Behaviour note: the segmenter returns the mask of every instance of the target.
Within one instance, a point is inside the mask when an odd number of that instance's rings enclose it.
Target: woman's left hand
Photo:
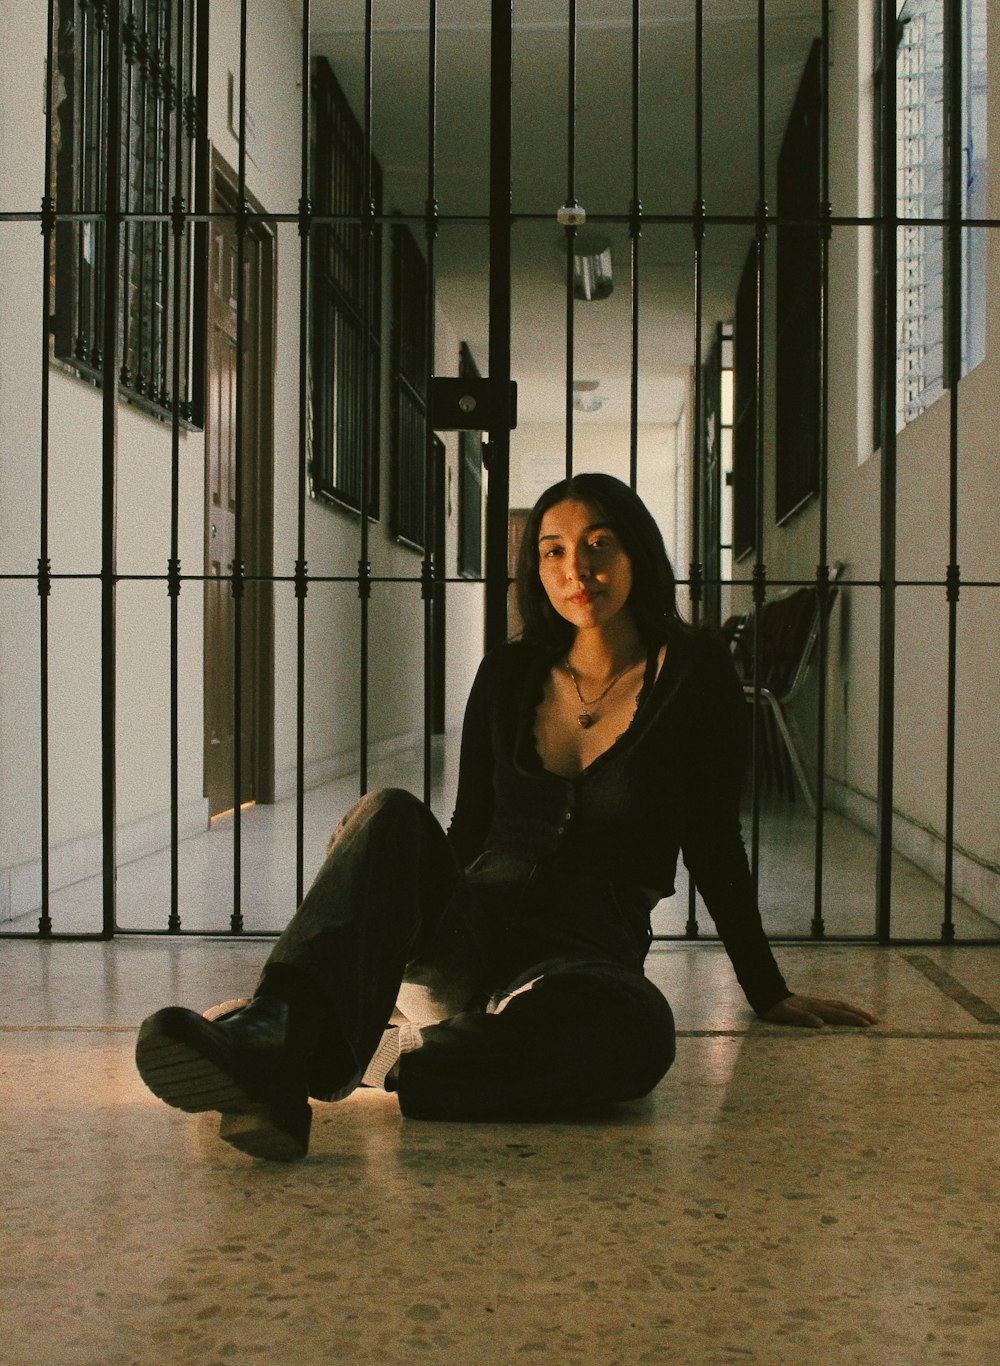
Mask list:
[[[877,1016],[842,1001],[793,994],[773,1006],[762,1018],[768,1022],[816,1028],[829,1024],[866,1027],[878,1022]]]

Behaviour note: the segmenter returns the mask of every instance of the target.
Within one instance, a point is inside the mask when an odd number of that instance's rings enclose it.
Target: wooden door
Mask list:
[[[241,392],[237,393],[237,239],[232,221],[215,220],[210,233],[208,384],[206,445],[204,668],[204,781],[210,816],[232,808],[235,796],[236,607],[230,577],[237,550],[237,514],[241,524],[240,550],[246,576],[269,575],[272,570],[271,533],[271,487],[273,412],[273,239],[263,230],[248,233],[244,248],[243,327],[243,368]],[[273,799],[273,716],[272,585],[251,580],[244,583],[240,612],[240,803]],[[213,208],[232,212],[236,202],[233,178],[220,163],[214,167]],[[241,448],[237,459],[237,402],[242,404]]]

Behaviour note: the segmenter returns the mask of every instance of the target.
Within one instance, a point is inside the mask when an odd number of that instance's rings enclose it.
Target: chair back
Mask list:
[[[820,623],[819,599],[815,586],[804,586],[768,601],[761,607],[759,626],[755,631],[753,611],[741,619],[730,619],[724,628],[746,684],[754,678],[754,650],[760,650],[760,683],[783,702],[790,700],[803,685],[819,637]],[[836,591],[834,586],[843,571],[843,565],[839,562],[830,567],[831,591],[826,594],[828,614]]]

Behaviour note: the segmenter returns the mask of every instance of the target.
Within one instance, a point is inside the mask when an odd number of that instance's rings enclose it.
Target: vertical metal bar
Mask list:
[[[574,453],[573,449],[574,427],[573,389],[575,364],[574,271],[574,252],[577,230],[574,225],[568,224],[564,227],[566,254],[565,292],[565,388],[564,411],[565,437],[565,471],[567,479],[573,476]],[[567,206],[576,206],[576,132],[577,108],[577,0],[568,0],[568,38],[567,103]]]
[[[896,0],[883,0],[882,13],[883,83],[882,136],[882,332],[883,363],[882,382],[882,470],[880,500],[880,617],[878,738],[876,894],[876,931],[879,943],[888,944],[891,932],[894,716],[895,694],[897,433],[896,428],[896,310],[898,209],[896,195]]]
[[[164,164],[163,201],[164,211],[169,211],[171,204],[170,171],[171,138],[176,134],[176,117],[170,119],[175,107],[170,104],[170,97],[182,108],[183,46],[179,24],[183,6],[182,0],[177,0],[172,10],[168,9],[165,19],[164,51],[165,81],[169,95],[164,107],[163,126],[163,160]],[[170,328],[170,311],[167,306],[172,280],[173,264],[169,223],[164,222],[162,229],[161,269],[164,306],[160,322],[161,342],[161,403],[166,404],[170,401],[171,391],[169,370],[172,365],[172,338]],[[173,38],[177,32],[177,45]]]
[[[89,229],[93,245],[97,244],[98,222],[83,220],[73,231],[74,255],[74,325],[73,350],[77,359],[91,361],[90,350],[95,336],[92,303],[94,283],[93,271],[88,277],[85,271],[85,239]],[[71,209],[90,211],[96,210],[99,190],[89,199],[86,177],[91,168],[90,159],[85,156],[85,138],[86,118],[85,114],[75,121],[77,126],[73,133],[73,165],[79,169],[79,175],[74,178]],[[90,96],[87,78],[89,45],[93,40],[93,22],[86,10],[79,12],[80,30],[72,55],[74,88],[74,98],[83,111]],[[86,279],[89,283],[85,291],[83,283]]]
[[[156,213],[162,211],[159,157],[162,116],[162,90],[159,67],[161,18],[164,5],[157,5],[152,17],[152,27],[148,34],[149,71],[148,76],[152,86],[152,136],[146,148],[145,163],[149,168],[150,192],[148,203],[143,206],[144,211]],[[158,322],[156,311],[161,226],[158,221],[148,224],[149,244],[148,288],[149,292],[149,368],[147,393],[152,402],[158,400],[157,383],[159,371],[158,338]]]
[[[89,331],[91,344],[90,361],[95,367],[100,367],[103,354],[103,333],[104,315],[101,305],[104,296],[103,275],[106,259],[106,246],[103,239],[108,226],[99,212],[106,182],[108,129],[105,120],[111,76],[111,70],[107,54],[109,38],[109,6],[98,11],[96,36],[93,25],[89,25],[92,38],[91,55],[95,54],[96,80],[91,80],[88,88],[97,104],[93,125],[95,129],[96,155],[89,159],[94,168],[92,209],[96,211],[94,220],[95,240],[93,255],[92,286],[89,304],[93,324]],[[87,153],[86,144],[82,143],[84,158]],[[81,128],[81,137],[86,136]],[[96,89],[96,97],[92,93]]]
[[[53,192],[53,88],[56,77],[55,28],[57,21],[56,0],[50,0],[47,7],[46,76],[44,112],[45,142],[41,204],[42,261],[41,285],[40,424],[38,593],[39,601],[40,850],[40,914],[37,931],[44,937],[51,934],[50,895],[50,765],[48,608],[51,589],[51,569],[49,543],[50,327],[50,294],[55,212]]]
[[[637,488],[638,474],[638,399],[639,377],[639,299],[640,243],[642,227],[642,208],[639,189],[640,151],[640,0],[633,0],[632,17],[632,49],[631,82],[632,118],[631,131],[632,194],[630,208],[631,272],[631,338],[629,482],[633,491]]]
[[[186,101],[186,125],[192,205],[202,211],[210,202],[210,168],[204,122],[208,102],[209,64],[207,59],[198,61],[196,53],[208,53],[209,14],[207,5],[198,2],[190,7],[188,30],[190,49],[192,56],[192,87]],[[205,388],[207,325],[198,328],[187,326],[184,338],[184,371],[186,383],[185,415],[193,420],[198,410],[207,404]],[[210,225],[195,223],[189,235],[185,266],[190,298],[207,300]]]
[[[490,412],[486,532],[485,641],[487,649],[507,639],[508,529],[510,434],[509,391],[511,355],[511,127],[512,98],[512,0],[491,0],[490,141],[490,182],[489,205],[490,249],[489,288],[489,348]]]
[[[184,0],[177,0],[176,22],[177,54],[174,120],[175,151],[172,214],[173,242],[171,396],[170,548],[167,571],[170,642],[169,646],[170,846],[170,871],[168,931],[180,932],[179,889],[179,594],[181,589],[179,547],[179,478],[180,460],[181,342],[183,310],[182,263],[184,255],[186,192],[184,153],[184,123],[185,21]]]
[[[149,44],[150,73],[152,82],[153,98],[152,102],[153,120],[151,153],[146,159],[150,167],[150,197],[147,210],[154,213],[162,211],[159,157],[162,123],[162,87],[159,66],[161,21],[164,5],[156,6]],[[160,366],[158,335],[159,330],[156,303],[158,296],[158,283],[161,223],[149,223],[150,257],[148,276],[149,301],[149,352],[150,360],[147,394],[154,403],[158,398],[157,388]]]
[[[956,0],[948,0],[945,6],[946,25],[947,157],[948,208],[947,345],[946,363],[949,392],[949,561],[946,573],[948,620],[944,908],[941,937],[946,944],[955,941],[955,926],[953,921],[957,659],[957,617],[960,583],[958,556],[959,392],[962,360],[962,231],[964,158],[962,132],[963,88],[963,6]]]
[[[106,66],[107,75],[105,184],[104,189],[104,269],[102,378],[101,599],[102,827],[102,938],[113,938],[116,926],[116,704],[117,472],[120,270],[122,209],[120,204],[122,143],[121,109],[122,49],[121,0],[112,0],[108,7]]]
[[[136,210],[141,214],[147,210],[149,175],[148,109],[150,76],[149,63],[148,5],[143,4],[142,19],[137,31],[137,51],[140,74],[140,102],[139,125],[141,132],[139,143],[138,191],[136,198]],[[150,225],[141,219],[136,225],[133,240],[137,242],[135,276],[137,284],[135,343],[135,370],[132,383],[138,393],[147,393],[145,332],[146,328],[147,300],[144,286],[147,237]]]
[[[692,210],[692,227],[694,242],[694,319],[693,392],[691,506],[691,558],[689,568],[689,593],[693,623],[697,624],[700,618],[702,572],[701,559],[701,494],[703,451],[703,380],[701,360],[703,315],[703,256],[706,210],[704,198],[704,0],[695,0],[695,198]]]
[[[431,738],[434,721],[435,689],[435,636],[441,625],[435,618],[435,576],[444,577],[444,565],[434,565],[437,518],[440,514],[440,491],[437,486],[437,462],[434,433],[429,409],[431,382],[435,369],[436,316],[435,305],[436,283],[435,241],[437,233],[436,164],[437,101],[437,0],[428,0],[428,111],[427,134],[427,195],[425,221],[427,274],[426,279],[426,324],[424,502],[424,552],[421,574],[424,617],[423,799],[428,806],[431,799]]]
[[[761,673],[761,615],[766,596],[766,567],[764,563],[764,415],[765,275],[767,226],[766,177],[766,85],[765,0],[757,0],[757,174],[758,187],[755,268],[756,290],[756,359],[755,387],[756,403],[755,460],[755,555],[753,570],[753,712],[751,766],[751,866],[755,891],[759,888],[760,866],[760,768],[762,744]]]
[[[310,296],[312,239],[311,231],[311,0],[302,0],[301,104],[299,230],[300,250],[298,421],[297,533],[294,578],[296,605],[296,787],[295,903],[300,905],[304,895],[304,741],[305,719],[305,611],[308,583],[306,552],[306,506],[308,458],[308,436],[306,416],[309,402]]]
[[[363,157],[361,224],[362,287],[363,291],[361,364],[362,368],[362,390],[360,520],[360,537],[358,570],[360,675],[359,722],[359,784],[361,796],[367,791],[368,781],[370,619],[371,569],[369,558],[369,513],[371,482],[371,440],[374,427],[371,409],[375,396],[372,391],[372,365],[371,346],[373,270],[382,266],[374,260],[374,216],[372,162],[372,45],[373,25],[372,0],[365,1],[364,62]]]
[[[690,425],[692,435],[691,518],[691,557],[689,571],[689,593],[692,621],[696,626],[700,618],[702,578],[701,553],[701,490],[704,428],[703,424],[702,343],[703,311],[703,256],[706,210],[704,198],[704,0],[695,0],[695,195],[692,212],[694,291],[693,417]],[[692,876],[689,880],[688,911],[685,933],[689,939],[699,935],[695,882]]]
[[[816,574],[817,609],[819,614],[818,658],[816,781],[816,811],[814,835],[814,888],[811,932],[812,938],[822,938],[825,932],[823,901],[825,812],[825,765],[827,721],[826,692],[828,661],[830,572],[828,562],[828,449],[829,351],[828,320],[829,258],[830,235],[829,131],[830,0],[822,0],[820,72],[820,179],[817,230],[820,262],[819,297],[819,363],[818,488],[819,504],[818,559]]]
[[[564,407],[565,476],[570,479],[573,475],[574,457],[574,428],[573,387],[575,363],[574,300],[573,294],[574,278],[574,248],[577,232],[575,226],[567,225],[564,229],[566,244],[565,297],[564,312],[565,350]]]
[[[233,899],[230,928],[234,934],[244,929],[241,886],[242,824],[241,799],[242,795],[243,619],[245,568],[243,557],[243,444],[245,433],[244,413],[246,398],[244,349],[246,344],[245,308],[246,304],[247,173],[246,128],[247,96],[247,0],[240,1],[239,109],[239,141],[236,228],[236,330],[234,456],[233,484],[234,524],[234,557],[231,569],[231,582],[233,598],[233,854]]]
[[[169,6],[163,5],[160,12],[158,27],[158,50],[159,88],[157,102],[156,176],[160,202],[155,206],[159,212],[167,212],[170,204],[169,171],[169,84],[171,79]],[[167,308],[168,230],[166,223],[156,223],[155,228],[155,241],[153,283],[153,301],[163,301],[154,336],[155,354],[152,395],[155,401],[163,405],[167,399],[167,349],[169,313]],[[161,150],[163,169],[162,179],[160,170]]]
[[[123,75],[125,83],[124,141],[124,206],[127,212],[133,208],[131,191],[132,171],[132,149],[133,89],[132,70],[136,55],[134,3],[129,0],[129,17],[123,29],[124,54]],[[120,371],[122,384],[130,388],[134,381],[129,363],[131,340],[131,313],[129,293],[129,280],[132,237],[136,227],[127,216],[124,226],[123,281],[124,296],[122,350]],[[141,201],[136,207],[141,211],[142,207]]]

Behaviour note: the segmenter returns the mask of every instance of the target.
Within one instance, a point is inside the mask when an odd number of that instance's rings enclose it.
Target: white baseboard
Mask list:
[[[103,844],[101,833],[95,832],[52,845],[49,852],[49,883],[51,891],[57,891],[81,881],[102,874]],[[35,859],[0,869],[0,922],[40,910],[41,856]],[[119,825],[116,831],[116,860],[120,866],[168,847],[170,842],[170,812],[165,811]],[[208,829],[208,800],[203,798],[185,804],[178,809],[179,839],[184,840]]]
[[[1000,923],[1000,868],[984,863],[957,847],[953,851],[953,893],[971,908],[995,922]],[[943,886],[945,876],[945,840],[939,835],[897,812],[893,816],[893,849]],[[877,829],[877,802],[871,797],[827,776],[825,783],[827,804],[867,831],[874,833]]]
[[[303,779],[303,791],[309,791],[358,771],[360,766],[360,749],[351,749],[305,765]],[[369,764],[375,764],[388,759],[399,753],[418,748],[422,742],[421,732],[411,732],[369,745],[368,750]],[[295,797],[297,781],[297,771],[294,766],[276,773],[274,795],[276,801]]]

